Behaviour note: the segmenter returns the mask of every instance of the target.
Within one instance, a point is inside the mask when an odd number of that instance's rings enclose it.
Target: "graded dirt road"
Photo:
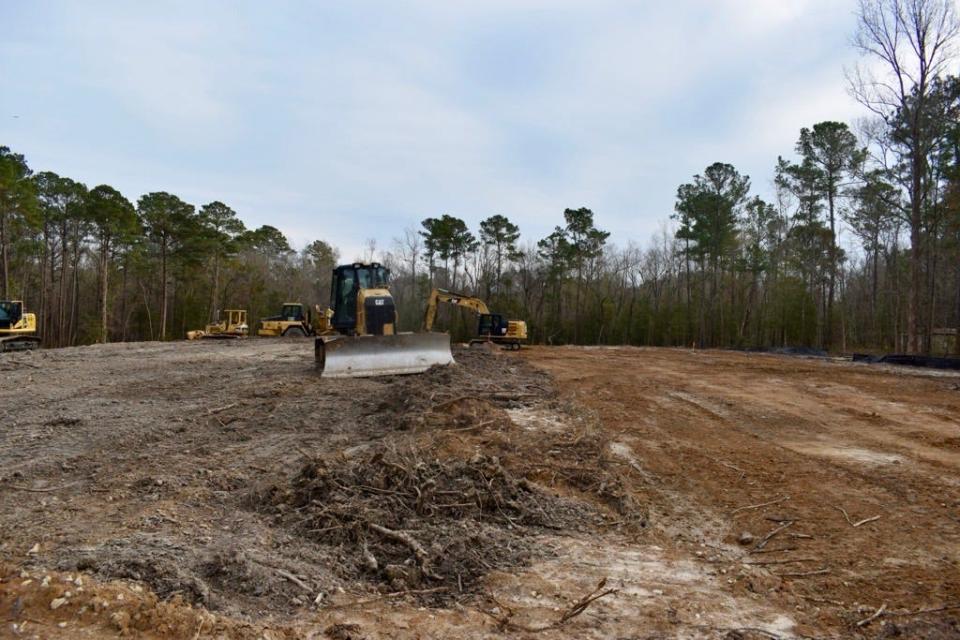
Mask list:
[[[726,577],[725,593],[744,595],[777,607],[797,625],[792,632],[816,635],[884,634],[896,625],[908,636],[958,637],[960,605],[960,379],[956,375],[907,368],[879,367],[828,360],[723,352],[652,349],[532,349],[527,357],[555,376],[562,394],[596,411],[612,450],[633,470],[631,487],[647,496],[652,526],[663,546],[699,559],[698,567]],[[883,615],[876,624],[855,626],[881,607],[898,614],[947,607],[954,609],[921,616]]]
[[[456,350],[457,366],[416,376],[360,380],[324,380],[314,373],[310,340],[251,340],[227,342],[107,345],[0,356],[0,637],[283,638],[586,638],[957,637],[960,625],[960,375],[768,355],[633,348],[532,348],[519,353]]]

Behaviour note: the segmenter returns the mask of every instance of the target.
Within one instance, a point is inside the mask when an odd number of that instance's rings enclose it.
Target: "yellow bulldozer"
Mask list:
[[[34,350],[40,345],[41,339],[36,335],[37,329],[36,314],[24,312],[24,305],[22,301],[8,300],[0,300],[0,351]]]
[[[389,286],[390,270],[378,263],[355,263],[339,266],[332,271],[331,306],[328,314],[330,330],[328,335],[318,335],[315,339],[315,359],[322,376],[334,378],[421,373],[433,366],[453,364],[449,335],[444,333],[402,333],[397,331],[397,311]]]
[[[475,335],[470,341],[470,345],[489,342],[503,345],[509,349],[516,350],[521,348],[521,344],[527,340],[527,329],[526,322],[521,320],[507,320],[501,314],[491,313],[485,302],[480,298],[457,293],[442,289],[434,289],[429,298],[425,314],[423,328],[428,332],[432,330],[439,304],[444,303],[469,309],[478,314],[478,327]]]
[[[298,302],[288,302],[283,304],[280,314],[260,319],[257,335],[263,337],[302,337],[336,333],[332,328],[330,320],[333,313],[331,309],[323,310],[317,304],[313,311]]]
[[[239,339],[247,336],[249,329],[247,322],[247,310],[228,309],[218,313],[219,321],[207,325],[204,329],[187,332],[187,340],[206,339]]]

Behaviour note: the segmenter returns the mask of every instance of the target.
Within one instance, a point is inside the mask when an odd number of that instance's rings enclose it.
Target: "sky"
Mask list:
[[[24,154],[33,170],[51,170],[92,185],[111,184],[134,202],[143,193],[166,190],[197,206],[217,199],[233,207],[249,228],[269,223],[284,232],[296,248],[320,238],[338,247],[346,261],[358,257],[370,238],[382,249],[425,218],[449,214],[464,218],[475,232],[481,219],[502,213],[519,225],[525,241],[534,242],[563,222],[564,208],[589,207],[615,244],[644,243],[668,223],[677,187],[715,161],[729,162],[751,177],[755,193],[769,197],[777,155],[791,157],[800,128],[827,119],[851,122],[865,113],[848,94],[844,71],[858,61],[849,41],[856,25],[854,0],[675,0],[671,2],[584,0],[459,0],[263,2],[61,2],[0,0],[0,144]]]

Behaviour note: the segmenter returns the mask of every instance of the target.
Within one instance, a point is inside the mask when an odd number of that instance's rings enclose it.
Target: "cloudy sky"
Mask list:
[[[0,143],[26,155],[33,169],[55,171],[92,185],[110,183],[132,200],[149,191],[168,190],[197,205],[216,199],[232,205],[249,227],[268,223],[282,229],[297,247],[319,237],[340,247],[344,257],[351,260],[370,237],[382,247],[425,217],[451,213],[475,224],[496,212],[517,221],[527,241],[541,238],[560,222],[565,207],[589,206],[616,243],[644,242],[669,219],[676,187],[714,161],[730,162],[752,178],[756,193],[768,194],[775,157],[791,153],[800,128],[825,119],[852,120],[862,113],[846,92],[843,69],[857,61],[848,41],[855,25],[854,0],[678,0],[668,3],[589,0],[423,0],[408,2],[33,2],[0,1]]]

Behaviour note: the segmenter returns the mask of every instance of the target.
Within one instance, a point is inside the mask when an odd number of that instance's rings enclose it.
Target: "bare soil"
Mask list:
[[[0,637],[303,638],[577,637],[582,638],[959,637],[960,626],[960,375],[787,356],[655,349],[533,348],[520,352],[457,349],[457,365],[418,376],[349,380],[323,380],[314,373],[310,340],[252,339],[229,342],[103,345],[0,356],[0,629]]]

